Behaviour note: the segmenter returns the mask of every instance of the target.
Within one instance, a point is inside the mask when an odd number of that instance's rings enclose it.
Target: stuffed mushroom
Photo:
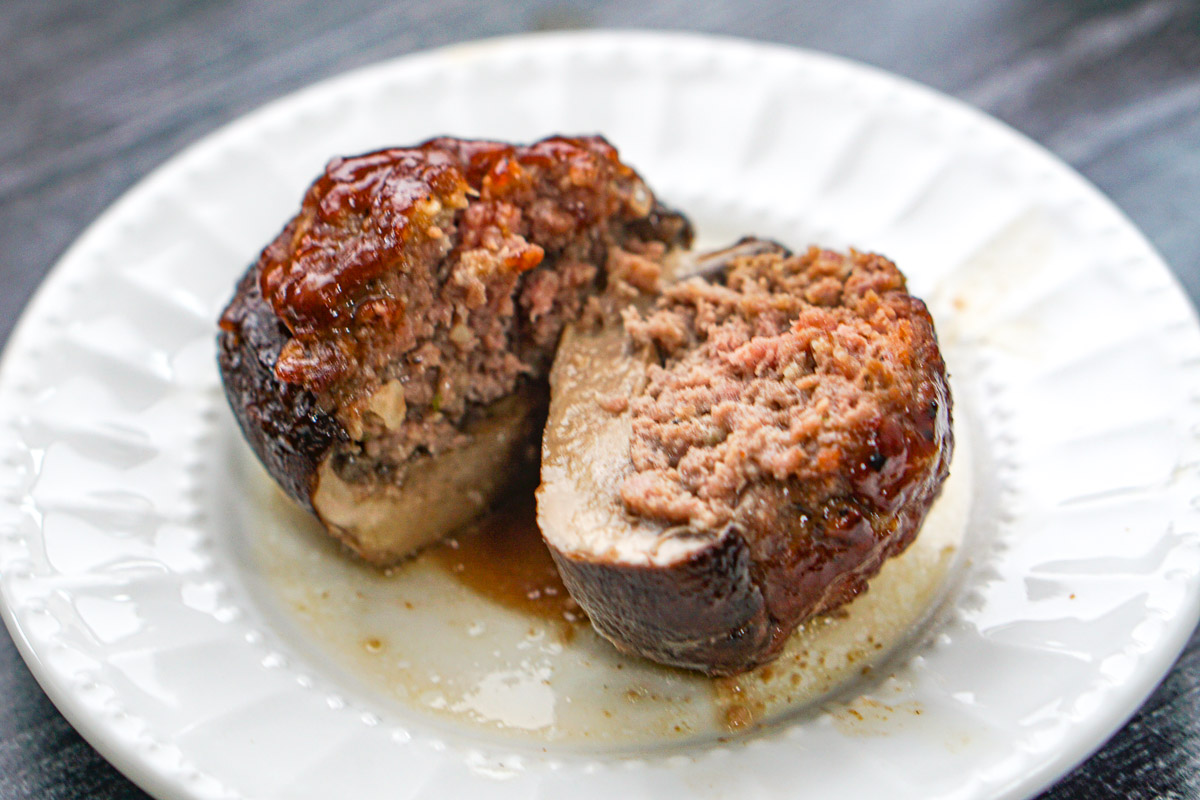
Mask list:
[[[768,247],[667,287],[657,300],[646,299],[598,325],[567,325],[551,374],[551,403],[544,435],[538,522],[567,587],[597,630],[622,650],[663,663],[718,675],[736,673],[772,659],[800,622],[853,600],[883,563],[910,545],[947,475],[953,444],[950,393],[931,318],[893,263],[878,255],[813,249],[799,255]]]
[[[687,220],[660,207],[642,179],[600,137],[553,137],[528,146],[439,138],[411,148],[393,148],[333,161],[307,191],[300,209],[244,275],[220,320],[219,365],[228,400],[249,443],[275,481],[353,551],[375,565],[389,565],[481,514],[535,453],[545,407],[545,378],[564,324],[660,289],[662,263],[671,250],[689,243]]]

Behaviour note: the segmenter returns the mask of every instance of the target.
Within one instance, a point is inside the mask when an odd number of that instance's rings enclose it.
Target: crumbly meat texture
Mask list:
[[[860,455],[870,471],[885,438],[904,437],[901,428],[927,429],[928,403],[920,404],[932,366],[922,345],[929,337],[922,307],[905,292],[904,277],[882,256],[854,253],[849,256],[814,248],[800,257],[765,256],[744,260],[728,273],[724,286],[694,279],[669,288],[648,317],[628,309],[626,326],[636,341],[654,343],[663,357],[663,366],[653,366],[645,393],[634,399],[631,456],[636,472],[625,481],[621,494],[630,512],[670,523],[713,529],[733,520],[742,490],[756,480],[803,481],[808,494],[820,496],[849,491]]]
[[[953,445],[950,423],[950,397],[932,323],[924,304],[907,293],[903,276],[887,258],[853,251],[847,255],[814,248],[799,256],[770,254],[737,260],[718,283],[694,279],[669,287],[649,312],[626,311],[625,326],[635,342],[655,346],[662,362],[651,368],[645,391],[628,401],[633,422],[630,452],[633,469],[619,490],[627,512],[671,529],[731,530],[747,544],[775,631],[771,642],[756,658],[775,652],[799,620],[849,601],[883,563],[910,544],[946,476]]]
[[[248,304],[246,282],[222,317],[223,353],[237,350],[248,311],[273,315],[272,382],[302,396],[337,425],[335,469],[349,482],[400,482],[414,452],[437,453],[463,445],[462,428],[490,404],[512,393],[520,382],[545,374],[562,328],[595,296],[625,297],[659,289],[661,260],[671,246],[686,243],[691,233],[685,220],[662,209],[638,175],[600,137],[553,137],[528,146],[440,138],[412,148],[395,148],[333,161],[307,192],[299,212],[253,265],[255,303]]]

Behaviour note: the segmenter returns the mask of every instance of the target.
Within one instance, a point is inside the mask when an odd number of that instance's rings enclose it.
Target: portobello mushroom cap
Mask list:
[[[521,461],[536,462],[536,439],[546,407],[544,380],[564,323],[660,289],[662,261],[673,248],[690,244],[691,228],[684,218],[660,206],[639,176],[600,137],[552,137],[527,146],[441,138],[410,148],[393,148],[332,161],[307,191],[299,211],[244,274],[220,320],[218,361],[228,401],[251,447],[277,483],[352,550],[376,566],[391,564],[482,513],[520,470]]]
[[[812,249],[799,256],[760,243],[757,254],[728,257],[667,288],[654,303],[645,298],[618,319],[567,326],[551,372],[551,402],[544,434],[537,520],[569,591],[599,631],[622,651],[715,675],[737,673],[772,659],[800,623],[854,599],[884,562],[910,545],[948,473],[952,449],[951,398],[931,318],[922,302],[908,294],[903,277],[892,262],[878,255]]]

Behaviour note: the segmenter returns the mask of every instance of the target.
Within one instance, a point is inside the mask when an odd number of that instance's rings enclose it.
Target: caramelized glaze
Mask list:
[[[442,209],[462,209],[468,194],[490,200],[532,193],[530,168],[547,167],[559,161],[566,165],[567,182],[574,188],[596,183],[604,172],[628,179],[634,172],[618,160],[615,148],[597,137],[579,138],[553,137],[528,146],[438,138],[410,148],[390,148],[357,156],[333,159],[308,191],[286,247],[267,259],[260,274],[261,293],[294,334],[301,335],[348,326],[355,315],[355,306],[365,299],[386,304],[394,298],[372,296],[371,283],[417,255],[413,250],[429,240],[439,240],[444,232],[435,220]],[[590,224],[617,211],[618,197],[605,197],[601,203],[576,202],[571,209],[579,226]],[[354,247],[346,246],[345,231],[370,227],[379,235],[354,239]],[[538,266],[535,261],[521,265],[525,270]]]

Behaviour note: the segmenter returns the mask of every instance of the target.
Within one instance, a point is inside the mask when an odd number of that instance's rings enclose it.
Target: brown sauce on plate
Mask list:
[[[431,547],[428,552],[430,559],[458,582],[479,595],[503,607],[553,623],[566,638],[572,637],[575,626],[586,623],[586,616],[566,590],[537,526],[535,497],[531,491],[512,491],[500,506],[464,531]]]

